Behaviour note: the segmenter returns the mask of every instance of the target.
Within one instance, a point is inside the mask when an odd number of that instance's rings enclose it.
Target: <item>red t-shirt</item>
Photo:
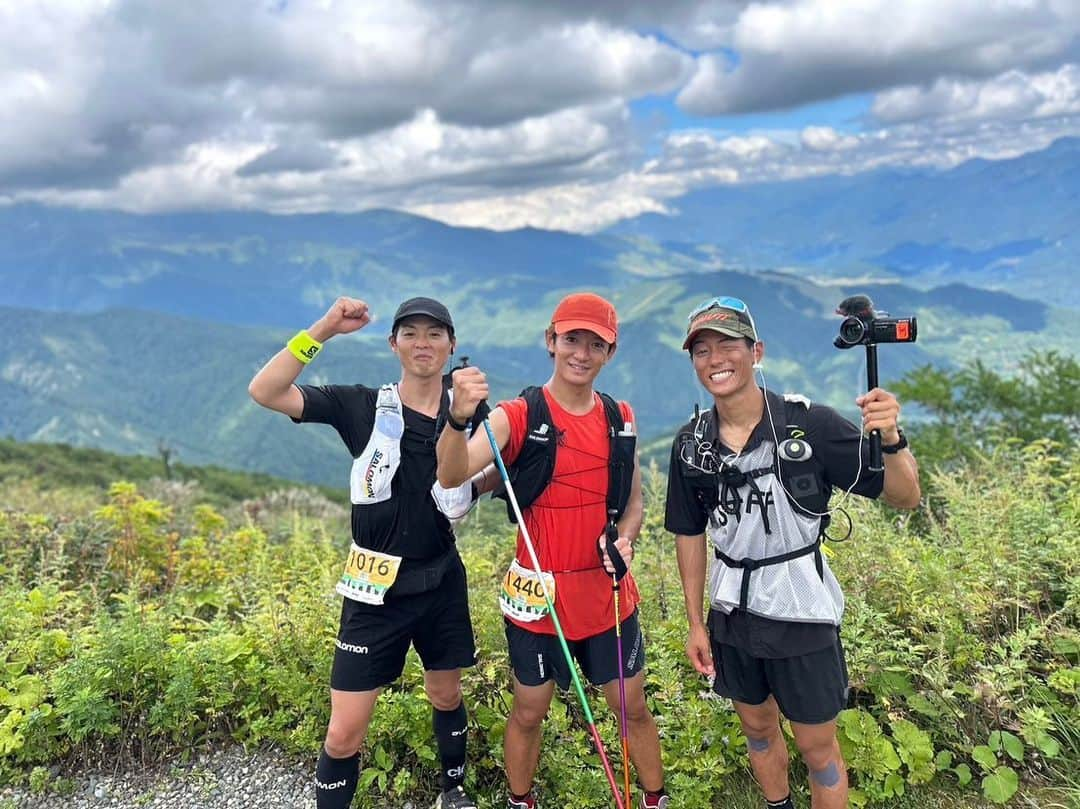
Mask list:
[[[588,414],[578,416],[565,411],[544,386],[544,391],[558,439],[555,468],[549,485],[523,515],[542,569],[554,573],[556,610],[566,638],[578,641],[614,628],[614,609],[611,577],[603,568],[597,552],[597,541],[605,529],[609,454],[608,421],[600,396],[594,392],[594,406]],[[527,434],[528,413],[525,399],[519,398],[499,405],[508,417],[510,436],[502,457],[509,466],[517,457]],[[630,573],[621,581],[620,598],[621,620],[627,619],[641,598]],[[550,616],[534,622],[511,621],[531,632],[555,634]],[[519,529],[516,556],[520,565],[532,571],[532,562]],[[633,412],[628,403],[619,403],[625,421],[634,422]]]

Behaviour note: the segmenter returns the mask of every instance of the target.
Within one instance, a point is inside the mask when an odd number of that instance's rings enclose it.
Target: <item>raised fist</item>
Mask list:
[[[458,369],[453,372],[453,399],[451,407],[451,414],[456,422],[463,423],[471,419],[475,412],[479,403],[489,396],[489,387],[483,372],[477,367],[469,366],[464,368]]]
[[[361,299],[348,297],[339,297],[320,320],[320,323],[329,337],[338,334],[345,334],[357,331],[372,322],[368,304]]]

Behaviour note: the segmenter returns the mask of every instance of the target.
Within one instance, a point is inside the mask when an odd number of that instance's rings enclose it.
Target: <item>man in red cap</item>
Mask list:
[[[646,703],[643,686],[644,647],[637,614],[638,590],[630,573],[621,580],[619,617],[623,656],[618,660],[612,580],[614,569],[603,547],[609,516],[617,528],[616,548],[629,569],[642,520],[641,481],[632,442],[621,483],[608,471],[617,447],[612,433],[633,434],[634,418],[629,404],[598,395],[592,383],[615,353],[618,325],[613,304],[592,293],[574,293],[561,300],[544,335],[554,369],[547,383],[493,409],[489,420],[509,473],[571,653],[590,682],[601,687],[612,710],[620,711],[619,666],[624,670],[627,725],[631,755],[643,792],[641,807],[667,807],[657,729]],[[542,726],[557,684],[566,690],[571,676],[520,530],[516,558],[504,580],[500,598],[514,679],[513,702],[504,737],[504,755],[509,784],[508,809],[534,809],[533,779],[539,760]],[[483,372],[476,367],[456,371],[449,425],[437,444],[439,483],[449,487],[468,480],[492,463],[493,451],[485,434],[466,440],[464,429],[478,404],[490,394]]]

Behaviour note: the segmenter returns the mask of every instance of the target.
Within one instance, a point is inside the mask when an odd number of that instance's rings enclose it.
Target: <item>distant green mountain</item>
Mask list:
[[[924,287],[958,282],[1080,308],[1080,288],[1073,281],[1080,258],[1080,138],[1063,138],[1041,151],[999,161],[971,160],[947,171],[884,170],[848,176],[837,175],[782,182],[720,186],[697,191],[671,202],[674,215],[648,214],[613,225],[604,235],[648,240],[692,260],[712,259],[717,265],[735,269],[781,267],[830,278],[859,276],[888,277]]]
[[[180,461],[197,464],[213,463],[342,487],[350,468],[337,435],[327,426],[298,426],[251,403],[245,389],[251,377],[304,319],[287,329],[242,327],[123,308],[89,315],[0,307],[0,398],[0,435],[154,455],[160,442],[174,448]],[[1072,313],[1006,295],[956,285],[922,292],[899,285],[825,286],[783,274],[719,272],[689,274],[595,289],[614,298],[621,316],[618,354],[600,378],[600,387],[633,402],[644,437],[668,434],[702,398],[682,345],[686,312],[699,300],[722,291],[750,301],[767,346],[766,379],[771,388],[800,391],[851,410],[864,378],[860,350],[843,352],[831,347],[839,319],[830,312],[839,299],[855,291],[868,292],[880,306],[920,317],[918,343],[881,349],[882,381],[900,377],[909,367],[928,362],[948,364],[979,356],[1001,368],[1012,367],[1027,349],[1040,346],[1079,354],[1080,340],[1069,326]],[[549,288],[531,304],[502,296],[497,285],[485,297],[458,302],[459,351],[490,374],[496,398],[514,395],[523,385],[546,380],[551,365],[540,339],[553,301],[566,289]],[[398,365],[386,346],[386,322],[355,335],[335,338],[300,381],[379,384],[397,378]],[[398,296],[424,290],[416,284],[396,290]]]
[[[299,488],[313,489],[332,502],[342,505],[348,504],[348,494],[345,488],[313,487],[263,474],[229,470],[213,466],[195,466],[167,461],[163,455],[156,457],[117,454],[98,449],[0,439],[0,484],[6,485],[12,481],[26,481],[43,490],[84,488],[103,490],[119,480],[142,484],[155,479],[198,483],[200,501],[222,506],[284,490]]]
[[[250,403],[245,386],[255,371],[296,329],[310,324],[342,293],[366,298],[377,320],[361,334],[335,340],[303,380],[378,383],[397,377],[397,367],[385,344],[391,316],[399,300],[419,293],[441,297],[458,322],[459,352],[489,372],[498,397],[547,378],[551,367],[540,337],[556,300],[571,289],[593,289],[615,300],[622,323],[617,357],[601,378],[601,387],[633,402],[645,437],[668,434],[702,399],[681,344],[687,311],[702,299],[725,293],[750,302],[767,345],[767,385],[797,391],[847,408],[863,385],[862,354],[833,349],[839,299],[863,291],[892,314],[919,316],[919,343],[882,349],[881,372],[885,382],[922,363],[953,364],[976,357],[1007,371],[1031,348],[1080,353],[1073,319],[1080,294],[1072,279],[1080,252],[1074,225],[1080,218],[1080,139],[1063,140],[1042,151],[1004,162],[971,161],[947,172],[889,172],[702,190],[676,201],[678,217],[644,216],[592,237],[527,229],[508,232],[453,227],[395,211],[281,217],[262,213],[190,213],[148,216],[21,205],[0,207],[0,435],[153,455],[163,440],[187,463],[214,463],[340,486],[349,468],[336,435],[325,427],[298,428]]]
[[[521,333],[519,323],[564,288],[601,288],[616,292],[635,288],[640,282],[726,269],[754,273],[773,268],[822,279],[888,279],[924,289],[954,283],[1001,290],[1066,306],[1080,306],[1080,291],[1070,280],[1080,259],[1080,139],[1062,139],[1045,150],[1002,161],[971,160],[949,171],[885,171],[766,184],[712,187],[672,201],[676,216],[644,215],[592,236],[526,229],[504,232],[455,227],[393,211],[282,216],[247,211],[148,215],[17,205],[0,208],[0,305],[89,313],[115,308],[136,308],[230,324],[286,327],[315,318],[343,291],[364,296],[384,315],[409,291],[422,290],[446,298],[458,311],[492,326],[496,345]]]

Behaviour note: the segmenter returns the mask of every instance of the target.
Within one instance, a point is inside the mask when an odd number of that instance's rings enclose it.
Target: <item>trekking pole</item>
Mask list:
[[[621,616],[619,604],[620,582],[627,572],[627,567],[615,544],[618,538],[618,530],[615,520],[615,511],[609,511],[609,518],[605,532],[607,554],[615,569],[612,575],[612,587],[614,603],[616,643],[620,708],[620,732],[622,748],[625,800],[628,806],[632,805],[630,779],[629,747],[626,708],[625,681],[621,628]]]
[[[534,569],[541,586],[544,598],[571,675],[593,742],[601,760],[605,774],[614,797],[617,809],[625,809],[611,765],[607,757],[582,685],[555,609],[554,603],[548,590],[538,558],[506,469],[503,463],[498,445],[487,417],[483,422],[494,457],[520,529]]]

